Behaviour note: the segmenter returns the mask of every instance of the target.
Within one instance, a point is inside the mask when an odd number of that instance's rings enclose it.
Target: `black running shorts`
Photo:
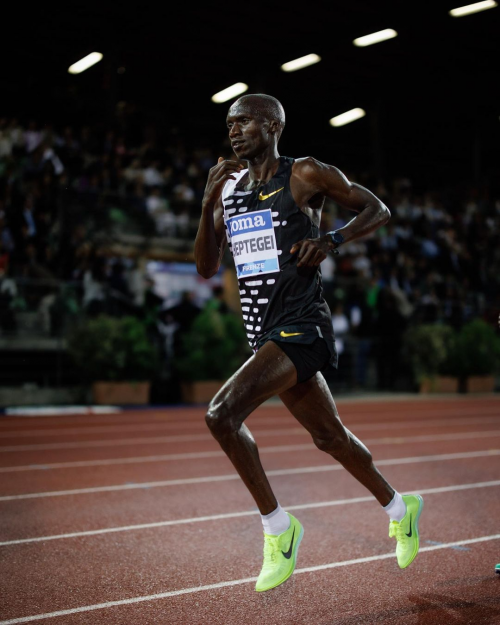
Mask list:
[[[258,344],[258,349],[266,342],[270,340],[277,344],[293,363],[297,371],[297,382],[301,383],[311,378],[319,371],[325,370],[330,367],[337,368],[337,355],[333,335],[328,332],[324,334],[318,326],[306,326],[296,325],[276,329],[264,337]]]

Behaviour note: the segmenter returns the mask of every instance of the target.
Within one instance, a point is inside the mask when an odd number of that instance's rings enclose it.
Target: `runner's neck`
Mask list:
[[[248,179],[245,185],[246,190],[252,190],[260,187],[266,184],[275,176],[279,168],[281,160],[278,153],[266,157],[261,161],[255,160],[252,162],[248,161]]]

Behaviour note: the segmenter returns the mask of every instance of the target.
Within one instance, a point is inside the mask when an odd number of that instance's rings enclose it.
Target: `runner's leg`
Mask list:
[[[316,446],[330,455],[334,458],[361,483],[366,487],[383,506],[387,506],[394,497],[395,492],[375,467],[370,453],[366,446],[343,425],[339,417],[335,403],[322,374],[318,372],[313,378],[298,384],[280,394],[280,398],[292,414],[310,433]]]
[[[295,366],[285,353],[273,342],[266,342],[226,383],[210,403],[206,417],[207,425],[216,439],[231,461],[253,497],[262,515],[267,515],[276,509],[278,504],[260,461],[257,446],[249,430],[243,422],[255,408],[274,395],[282,393],[296,384],[297,376]]]

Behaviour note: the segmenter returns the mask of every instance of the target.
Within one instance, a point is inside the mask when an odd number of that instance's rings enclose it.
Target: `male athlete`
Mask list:
[[[264,563],[256,585],[256,591],[266,591],[284,582],[293,572],[303,529],[299,521],[280,507],[261,464],[256,444],[244,421],[260,404],[277,394],[296,419],[309,431],[316,445],[335,459],[372,493],[390,517],[389,535],[397,540],[396,556],[400,567],[405,568],[414,560],[419,548],[418,520],[424,503],[419,495],[401,495],[391,487],[374,466],[370,452],[341,422],[330,391],[320,371],[337,363],[330,311],[322,295],[320,263],[339,246],[370,233],[388,221],[390,213],[386,206],[368,190],[347,180],[339,170],[309,157],[296,160],[278,155],[277,145],[285,124],[283,106],[273,97],[261,94],[243,96],[230,107],[227,118],[231,146],[238,160],[222,160],[210,170],[202,204],[202,213],[195,243],[195,255],[198,272],[207,279],[218,271],[225,248],[228,244],[234,257],[239,285],[243,316],[249,342],[255,353],[226,383],[210,403],[206,417],[209,428],[233,464],[259,508],[264,528]],[[322,237],[318,237],[321,211],[326,196],[358,214],[346,226]]]

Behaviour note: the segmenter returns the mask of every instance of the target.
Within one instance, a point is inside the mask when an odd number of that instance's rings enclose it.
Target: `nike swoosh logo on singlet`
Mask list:
[[[302,335],[305,333],[286,333],[283,331],[281,331],[280,334],[280,336],[284,338],[294,336]]]
[[[260,191],[258,198],[261,201],[265,200],[283,190],[285,188],[283,187],[279,189],[270,193],[271,194],[263,195]]]

